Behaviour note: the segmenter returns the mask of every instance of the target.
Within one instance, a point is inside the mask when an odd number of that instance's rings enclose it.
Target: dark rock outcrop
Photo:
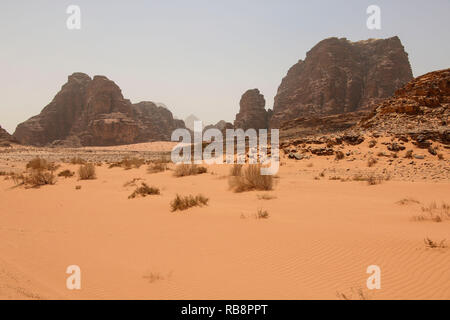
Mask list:
[[[437,71],[431,72],[416,78],[397,91],[392,98],[387,99],[376,108],[373,112],[359,123],[357,129],[375,132],[383,132],[400,137],[408,136],[412,138],[420,148],[428,148],[430,144],[427,140],[439,141],[446,144],[450,144],[450,131],[449,127],[450,105],[450,69]]]
[[[184,127],[184,123],[173,119],[172,114],[167,109],[157,106],[151,102],[144,102],[134,105],[128,100],[124,98],[120,89],[114,82],[103,76],[95,76],[92,80],[88,75],[81,73],[74,73],[68,77],[68,81],[57,94],[51,103],[44,108],[40,114],[18,125],[14,137],[24,144],[41,146],[49,144],[60,145],[78,143],[82,146],[127,144],[155,140],[169,140],[173,128]]]
[[[304,61],[301,60],[290,69],[281,84],[275,98],[273,114],[270,123],[272,127],[279,127],[283,121],[294,119],[299,117],[324,116],[370,109],[385,98],[390,97],[395,91],[413,78],[408,56],[398,37],[394,37],[387,39],[370,39],[365,41],[351,42],[346,39],[331,38],[323,40],[308,52]]]
[[[260,93],[258,89],[253,89],[245,92],[242,96],[240,102],[240,110],[238,114],[236,114],[236,118],[234,122],[234,127],[237,128],[246,130],[252,128],[257,130],[260,129],[268,129],[268,120],[270,112],[265,109],[265,101],[264,96]]]

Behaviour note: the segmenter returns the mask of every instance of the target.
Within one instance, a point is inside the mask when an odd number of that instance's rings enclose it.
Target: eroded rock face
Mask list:
[[[184,127],[184,122],[174,120],[170,111],[162,107],[158,107],[150,102],[145,102],[134,105],[128,100],[124,98],[120,89],[114,82],[103,76],[95,76],[92,80],[88,75],[81,73],[75,73],[68,77],[68,81],[50,104],[45,107],[40,114],[18,125],[14,135],[21,143],[40,146],[51,144],[64,145],[64,141],[85,146],[100,145],[111,145],[135,143],[153,140],[169,140],[173,128]]]
[[[273,114],[270,123],[272,127],[279,127],[282,122],[300,117],[324,116],[370,109],[385,98],[390,97],[395,91],[413,78],[408,56],[398,37],[386,39],[372,39],[364,41],[351,42],[346,39],[331,38],[323,40],[308,52],[305,61],[301,60],[290,69],[281,84],[275,98]]]
[[[0,126],[0,143],[6,143],[13,142],[17,142],[15,138],[11,135],[4,129]]]
[[[268,112],[265,108],[265,101],[264,96],[260,93],[258,89],[253,89],[245,92],[242,96],[240,102],[240,110],[236,117],[234,123],[234,127],[246,130],[250,128],[257,129],[255,130],[268,128]]]
[[[446,144],[450,144],[450,131],[449,127],[450,107],[450,69],[447,69],[438,71],[431,72],[416,78],[398,90],[392,98],[387,99],[382,103],[367,117],[359,123],[359,128],[371,131],[385,132],[399,136],[409,136],[427,149],[426,139],[440,141]]]

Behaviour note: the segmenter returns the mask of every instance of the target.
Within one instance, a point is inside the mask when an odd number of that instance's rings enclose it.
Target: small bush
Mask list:
[[[127,198],[131,199],[135,198],[139,196],[145,197],[148,195],[159,195],[160,193],[160,189],[155,187],[149,187],[146,183],[142,183],[141,186],[136,188],[136,190]]]
[[[202,174],[207,172],[207,168],[193,164],[180,164],[178,165],[177,165],[174,172],[174,176],[179,177]]]
[[[82,180],[91,180],[96,179],[96,170],[95,166],[91,163],[88,163],[88,164],[80,166],[78,171],[79,179]]]
[[[73,172],[69,170],[66,170],[62,171],[58,173],[58,177],[60,177],[69,178],[74,176],[75,172]]]
[[[415,221],[427,221],[442,222],[445,220],[450,220],[450,205],[446,203],[442,203],[440,207],[435,203],[437,202],[433,202],[427,206],[423,206],[421,209],[423,214],[414,216],[413,219]]]
[[[445,243],[446,241],[445,239],[440,241],[441,242],[434,241],[430,239],[428,237],[424,239],[425,246],[428,248],[434,249],[437,248],[445,248],[447,247]]]
[[[263,194],[261,195],[257,195],[257,198],[260,200],[269,200],[276,199],[276,196],[271,195],[267,194]]]
[[[25,185],[29,185],[32,187],[37,187],[45,185],[52,185],[56,183],[56,180],[54,175],[53,172],[44,170],[33,170],[31,173],[25,176],[23,182]]]
[[[134,157],[130,158],[127,157],[122,160],[122,161],[111,163],[109,166],[109,168],[120,167],[124,168],[125,170],[129,170],[133,168],[139,169],[144,163],[145,165],[145,160]]]
[[[151,174],[156,173],[163,172],[167,170],[167,165],[168,164],[160,162],[162,163],[153,163],[149,165],[147,169],[147,173]]]
[[[59,167],[52,163],[47,161],[47,160],[37,157],[28,162],[26,166],[27,169],[38,170],[46,170],[53,171],[57,169]]]
[[[230,188],[235,192],[242,192],[246,191],[257,190],[267,191],[273,189],[274,179],[272,175],[261,175],[261,164],[251,164],[242,170],[240,176],[229,176],[229,182]]]
[[[258,220],[259,219],[267,219],[269,218],[269,214],[267,210],[265,210],[259,209],[256,216]]]
[[[192,207],[198,206],[202,207],[208,204],[209,199],[200,194],[196,196],[195,197],[191,195],[183,197],[177,194],[175,199],[171,202],[171,211],[173,212],[178,210],[181,211],[186,210]]]

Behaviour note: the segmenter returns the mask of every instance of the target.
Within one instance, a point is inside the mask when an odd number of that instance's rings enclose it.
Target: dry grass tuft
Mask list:
[[[111,163],[109,166],[109,168],[120,167],[124,168],[125,170],[129,170],[133,168],[139,169],[144,163],[145,165],[145,160],[143,159],[138,158],[134,157],[130,158],[127,157],[122,160],[122,161]]]
[[[268,211],[267,210],[259,209],[258,210],[256,216],[257,219],[268,219],[269,217],[270,216]]]
[[[198,206],[203,207],[201,206],[206,206],[208,203],[209,199],[200,194],[196,196],[195,197],[191,195],[187,196],[181,196],[177,194],[175,199],[171,202],[171,211],[174,212],[178,210],[181,211],[186,210],[192,207]]]
[[[79,167],[78,174],[80,180],[91,180],[96,179],[96,170],[95,166],[91,163],[89,163],[85,165],[82,165]]]
[[[247,191],[256,190],[268,191],[273,189],[274,181],[274,177],[271,175],[261,175],[261,164],[251,164],[244,168],[239,176],[229,176],[229,185],[231,189],[235,192],[243,192]]]
[[[54,171],[60,166],[58,166],[51,162],[48,162],[47,160],[37,157],[28,162],[26,166],[27,169],[36,170],[45,170]]]
[[[133,199],[139,196],[144,197],[148,196],[149,195],[160,195],[160,189],[156,187],[149,187],[146,183],[142,183],[140,187],[137,187],[135,191],[127,198],[132,199]]]
[[[147,173],[152,174],[166,171],[168,168],[167,163],[162,163],[163,162],[159,163],[153,163],[149,165],[147,169]]]
[[[75,174],[75,172],[71,171],[67,169],[67,170],[62,171],[58,173],[58,177],[62,177],[67,178],[73,177]]]
[[[416,204],[420,204],[420,202],[412,198],[405,198],[397,202],[397,204],[402,205]]]
[[[413,219],[415,221],[427,221],[442,222],[446,220],[450,220],[450,205],[446,203],[442,203],[439,207],[436,203],[437,202],[433,202],[427,206],[424,206],[420,209],[422,210],[422,214],[414,216]]]
[[[183,177],[187,176],[194,175],[202,174],[207,172],[207,168],[205,167],[199,166],[195,164],[180,164],[175,167],[174,176],[179,177]]]
[[[447,248],[447,245],[445,244],[446,240],[445,239],[440,241],[441,242],[434,241],[427,237],[427,238],[424,239],[424,243],[427,248],[435,249],[438,248]]]
[[[376,175],[373,173],[369,173],[364,175],[362,174],[357,174],[352,177],[352,180],[355,181],[363,181],[367,182],[368,185],[375,185],[380,184],[384,181],[386,181],[390,179],[391,178],[387,175]]]

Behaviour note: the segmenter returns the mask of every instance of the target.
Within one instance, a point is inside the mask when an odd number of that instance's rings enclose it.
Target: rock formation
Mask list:
[[[240,102],[240,112],[236,115],[236,119],[234,122],[234,128],[240,128],[246,130],[250,128],[257,129],[268,129],[268,122],[269,112],[265,108],[265,101],[264,96],[260,93],[258,89],[253,89],[245,92],[242,96]]]
[[[12,142],[17,143],[17,140],[4,129],[0,126],[0,146],[3,145],[7,145]]]
[[[379,133],[386,133],[399,136],[408,136],[420,142],[428,139],[439,141],[446,144],[450,144],[450,131],[449,127],[450,107],[450,69],[446,69],[438,71],[431,72],[416,78],[397,91],[392,98],[387,99],[376,108],[371,114],[360,122],[356,129]]]
[[[68,77],[68,81],[54,98],[52,102],[44,108],[40,114],[18,125],[14,135],[21,143],[41,146],[49,144],[65,144],[89,146],[96,145],[110,145],[134,143],[160,139],[169,140],[173,128],[184,127],[184,123],[173,119],[172,114],[166,108],[158,107],[153,102],[142,102],[134,105],[128,100],[124,98],[119,87],[112,81],[103,76],[95,76],[92,80],[88,75],[81,73],[74,73]]]
[[[399,88],[412,79],[412,73],[408,57],[398,37],[394,37],[387,39],[372,39],[364,41],[351,42],[344,38],[329,38],[320,42],[308,52],[304,61],[301,60],[290,69],[279,87],[274,103],[273,116],[270,121],[271,127],[279,127],[281,122],[299,117],[325,116],[370,109],[385,98],[389,97]]]

